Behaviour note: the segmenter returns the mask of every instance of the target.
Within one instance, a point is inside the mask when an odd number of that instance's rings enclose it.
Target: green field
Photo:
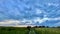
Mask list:
[[[13,27],[0,27],[0,34],[28,34],[29,30],[27,28],[23,28]]]
[[[36,33],[39,34],[60,34],[60,28],[35,28]]]
[[[30,30],[27,29],[27,28],[15,27],[0,27],[0,34],[60,34],[60,28],[30,28]]]

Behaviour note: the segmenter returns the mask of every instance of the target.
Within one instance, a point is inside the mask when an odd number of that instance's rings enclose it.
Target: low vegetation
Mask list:
[[[13,27],[0,27],[0,34],[28,34],[28,30],[29,31],[27,28],[23,28]]]
[[[25,27],[21,28],[23,27],[0,27],[0,34],[30,34],[28,33],[33,34],[60,34],[60,27],[56,27],[58,28],[54,27],[55,28],[51,27],[53,28],[43,27],[45,26],[41,27],[42,26],[38,27],[35,27],[31,28],[30,26],[26,28]]]
[[[36,33],[39,34],[60,34],[60,28],[35,28]]]

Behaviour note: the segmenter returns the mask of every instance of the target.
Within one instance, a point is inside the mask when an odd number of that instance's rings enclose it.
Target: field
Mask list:
[[[0,34],[60,34],[60,28],[30,28],[30,30],[27,28],[15,27],[0,27]]]
[[[27,28],[23,28],[13,27],[0,27],[0,34],[28,34],[28,30],[29,31]]]
[[[35,28],[36,33],[39,34],[60,34],[60,28]]]

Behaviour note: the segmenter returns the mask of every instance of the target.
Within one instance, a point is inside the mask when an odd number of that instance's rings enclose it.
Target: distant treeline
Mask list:
[[[54,27],[46,26],[35,26],[32,28],[60,28],[60,26],[55,26],[57,27],[52,26]],[[26,27],[30,27],[32,26],[28,26]]]

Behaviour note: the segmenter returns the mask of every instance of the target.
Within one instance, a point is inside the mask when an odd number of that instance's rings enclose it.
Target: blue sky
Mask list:
[[[0,0],[0,25],[12,25],[10,24],[15,25],[16,25],[17,22],[18,26],[20,24],[28,24],[29,25],[30,24],[39,25],[52,26],[60,26],[59,23],[60,25],[60,0]],[[8,24],[8,22],[9,22],[9,23]],[[38,23],[37,24],[37,22],[38,22]]]

